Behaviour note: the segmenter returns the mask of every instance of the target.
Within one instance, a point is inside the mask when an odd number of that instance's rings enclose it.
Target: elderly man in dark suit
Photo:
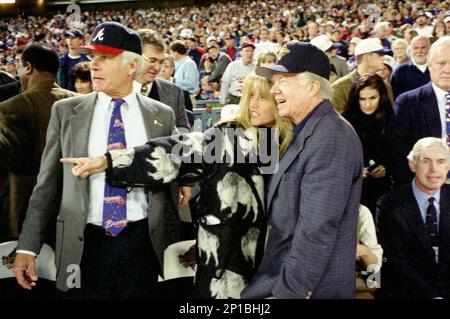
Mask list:
[[[88,180],[82,180],[73,176],[70,166],[59,164],[59,158],[100,155],[109,150],[143,145],[147,139],[171,134],[175,127],[174,111],[163,104],[133,92],[132,83],[141,70],[142,48],[139,34],[115,22],[106,22],[96,27],[90,45],[83,48],[91,51],[92,58],[91,71],[95,93],[56,102],[52,110],[38,181],[31,198],[24,226],[17,245],[17,255],[13,269],[19,284],[26,289],[32,289],[36,284],[35,258],[43,243],[42,234],[52,222],[57,224],[56,245],[57,288],[64,292],[71,290],[70,295],[91,298],[138,298],[155,296],[158,275],[161,271],[165,246],[164,221],[165,192],[147,192],[143,189],[128,189],[111,186],[102,174]]]
[[[437,298],[450,298],[450,186],[445,184],[450,166],[450,157],[448,145],[439,138],[428,137],[419,140],[414,146],[408,157],[410,170],[416,174],[413,181],[379,198],[377,212],[380,241],[384,251],[385,261],[381,271],[381,289],[376,296],[386,298],[418,298],[422,299]]]
[[[24,92],[0,103],[0,168],[8,172],[10,185],[9,208],[9,229],[11,238],[18,238],[25,216],[29,200],[36,182],[42,153],[45,145],[45,138],[52,106],[55,101],[77,95],[77,94],[61,88],[56,84],[55,79],[59,65],[58,54],[52,49],[39,45],[31,45],[21,54],[18,68],[20,79]]]
[[[450,88],[450,35],[439,39],[430,47],[428,66],[430,72],[431,82],[414,90],[404,93],[397,97],[394,106],[394,115],[391,127],[391,141],[393,161],[392,164],[394,181],[398,187],[412,180],[413,174],[409,171],[406,157],[409,151],[417,140],[424,137],[435,137],[446,138],[450,132],[447,120],[450,116],[449,96]]]
[[[292,40],[280,50],[280,58],[276,65],[256,68],[256,74],[273,79],[274,83],[271,91],[275,98],[280,115],[291,118],[295,123],[295,139],[282,157],[278,171],[273,175],[268,189],[267,202],[268,235],[264,256],[256,275],[240,296],[244,298],[355,298],[355,285],[356,228],[362,180],[362,148],[358,137],[352,127],[334,109],[329,100],[331,90],[328,80],[330,73],[330,64],[326,55],[312,44]]]

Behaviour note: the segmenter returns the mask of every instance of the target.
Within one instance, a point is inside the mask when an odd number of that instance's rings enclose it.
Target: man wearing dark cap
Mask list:
[[[72,92],[58,87],[55,81],[59,60],[56,51],[47,47],[39,45],[31,45],[18,57],[17,68],[23,92],[5,101],[0,103],[0,169],[8,172],[10,186],[9,203],[9,238],[17,239],[24,221],[29,199],[36,184],[36,178],[38,174],[41,157],[45,144],[45,138],[52,106],[55,101],[77,95]]]
[[[355,288],[356,226],[361,187],[361,176],[363,159],[360,141],[350,124],[343,119],[334,109],[329,100],[331,90],[328,80],[330,73],[330,64],[326,55],[317,47],[309,43],[291,41],[280,50],[279,59],[276,65],[255,68],[257,74],[271,79],[274,83],[271,91],[278,105],[279,114],[289,118],[295,123],[294,132],[294,140],[280,161],[278,171],[273,175],[268,187],[267,204],[268,235],[264,255],[256,275],[240,296],[246,298],[355,298]]]
[[[249,42],[244,42],[241,46],[240,55],[242,56],[228,65],[221,79],[220,103],[224,105],[228,103],[233,104],[239,104],[242,93],[243,83],[246,76],[254,71],[255,67],[253,63],[253,59],[255,47],[253,43]]]
[[[136,32],[116,22],[106,22],[97,26],[92,36],[91,44],[82,48],[90,50],[92,57],[91,70],[94,92],[86,95],[60,101],[54,104],[47,134],[47,139],[37,183],[30,201],[24,226],[17,245],[17,257],[13,268],[18,282],[24,289],[31,289],[38,284],[35,268],[35,259],[43,243],[42,233],[56,220],[56,246],[57,288],[64,292],[70,291],[66,297],[97,298],[142,298],[155,296],[154,291],[157,284],[157,276],[162,267],[165,241],[164,234],[164,215],[165,192],[152,193],[140,188],[129,189],[108,183],[103,174],[85,181],[73,176],[72,165],[58,162],[64,157],[99,156],[108,150],[128,148],[144,144],[150,138],[170,135],[175,127],[174,115],[171,108],[133,91],[133,81],[139,74],[142,63],[142,46],[140,37]]]
[[[228,64],[232,62],[231,58],[225,53],[220,52],[218,44],[213,43],[208,45],[207,50],[208,55],[214,59],[214,69],[211,74],[206,76],[202,78],[202,83],[206,84],[211,83],[220,83],[222,77],[224,72],[228,65]]]
[[[86,54],[81,54],[79,48],[83,43],[84,39],[84,35],[81,31],[76,29],[64,31],[65,40],[69,51],[65,53],[60,59],[60,66],[57,77],[57,83],[62,87],[70,90],[75,91],[72,78],[71,79],[70,71],[74,66],[80,62],[86,61],[90,60]]]

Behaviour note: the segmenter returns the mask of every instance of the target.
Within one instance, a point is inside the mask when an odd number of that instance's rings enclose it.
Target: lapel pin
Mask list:
[[[159,126],[161,127],[164,125],[158,120],[160,119],[155,119],[154,122],[154,124]]]

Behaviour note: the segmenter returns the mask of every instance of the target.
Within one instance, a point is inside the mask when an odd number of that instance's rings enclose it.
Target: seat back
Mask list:
[[[36,270],[39,278],[48,279],[46,280],[56,281],[56,273],[55,258],[55,254],[52,248],[49,245],[45,244],[42,247],[37,259],[36,260]],[[3,264],[3,258],[9,255],[17,245],[17,241],[9,241],[11,242],[0,243],[0,257],[2,261],[0,264],[0,279],[7,278],[11,278],[15,277],[15,275],[10,268]]]

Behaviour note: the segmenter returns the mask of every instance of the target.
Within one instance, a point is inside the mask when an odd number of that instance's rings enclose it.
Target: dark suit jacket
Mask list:
[[[163,79],[157,78],[153,83],[152,89],[149,94],[149,97],[161,102],[171,107],[175,113],[176,123],[176,127],[182,127],[189,128],[187,117],[185,110],[186,103],[185,98],[183,91],[180,87],[175,84]]]
[[[20,81],[17,81],[5,84],[4,84],[0,86],[0,102],[5,101],[10,98],[20,93],[21,91],[21,85]]]
[[[244,298],[263,298],[273,295],[279,298],[354,298],[356,283],[355,269],[356,229],[362,180],[361,176],[363,159],[360,140],[350,124],[337,113],[329,101],[325,99],[314,111],[301,132],[292,143],[281,159],[278,170],[272,177],[267,194],[268,225],[268,238],[263,259],[256,275],[240,296]]]
[[[433,298],[439,296],[446,298],[450,298],[450,196],[450,186],[445,184],[441,187],[439,237],[440,242],[439,249],[439,263],[436,263],[435,254],[410,183],[381,197],[378,202],[377,217],[377,222],[379,229],[379,240],[384,252],[385,261],[381,269],[381,289],[379,293],[379,297],[390,298]]]
[[[401,94],[411,90],[415,89],[424,85],[430,82],[430,76],[428,68],[425,73],[421,71],[414,65],[412,61],[410,61],[397,67],[393,73],[391,80],[391,84],[395,98]]]
[[[442,129],[436,96],[430,82],[423,86],[414,90],[404,93],[397,98],[394,105],[394,115],[390,130],[391,132],[390,144],[392,151],[393,161],[392,165],[394,181],[398,185],[402,185],[412,180],[413,175],[409,170],[406,157],[417,140],[426,137],[436,137],[440,138]]]

